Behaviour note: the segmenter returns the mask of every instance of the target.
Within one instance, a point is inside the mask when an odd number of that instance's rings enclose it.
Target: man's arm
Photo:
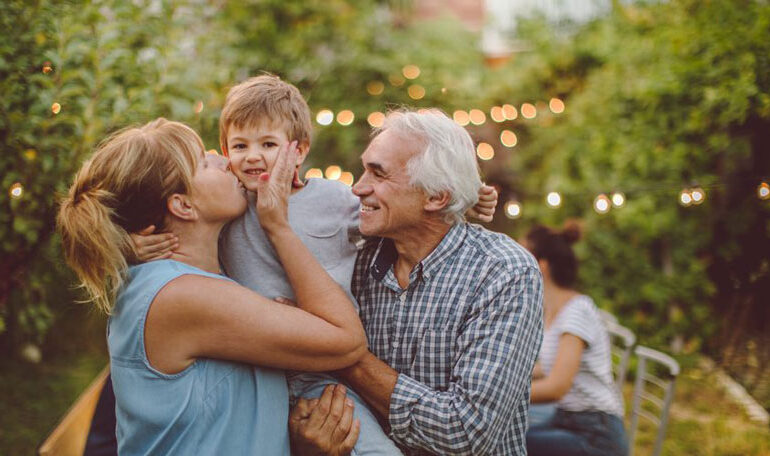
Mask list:
[[[476,313],[465,322],[458,339],[459,353],[453,365],[447,390],[436,390],[406,375],[398,373],[370,354],[357,364],[343,372],[345,379],[391,424],[391,437],[407,446],[423,448],[438,454],[466,454],[479,455],[491,452],[507,430],[512,426],[515,407],[529,392],[532,370],[542,338],[542,282],[539,271],[533,267],[526,267],[510,273],[492,272],[481,289]]]

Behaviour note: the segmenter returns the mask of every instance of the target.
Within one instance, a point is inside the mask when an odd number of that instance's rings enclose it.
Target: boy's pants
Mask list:
[[[354,403],[354,417],[360,420],[360,434],[351,455],[356,456],[403,456],[393,441],[388,438],[379,423],[374,413],[365,402],[352,388],[347,387],[347,395]],[[328,374],[306,373],[288,373],[289,392],[293,403],[299,397],[308,399],[320,397],[326,385],[342,383]]]

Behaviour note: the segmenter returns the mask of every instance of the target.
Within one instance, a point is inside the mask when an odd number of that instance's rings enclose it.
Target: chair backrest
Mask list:
[[[110,366],[106,367],[77,399],[55,428],[38,449],[38,454],[42,456],[54,455],[59,456],[81,456],[84,450],[93,415],[101,392],[109,371]]]
[[[608,311],[602,309],[597,307],[597,309],[605,325],[609,323],[617,324],[619,323],[617,317],[613,314]]]
[[[650,421],[658,427],[653,454],[655,456],[660,454],[667,425],[669,408],[673,398],[675,381],[680,371],[680,367],[677,361],[663,353],[644,346],[637,346],[635,351],[638,361],[631,414],[631,423],[629,429],[629,443],[630,451],[629,456],[633,456],[633,444],[639,417],[642,417]],[[663,370],[663,378],[657,376],[652,373]]]
[[[633,347],[636,342],[636,335],[629,329],[616,323],[606,322],[607,329],[610,339],[611,347],[612,367],[616,383],[618,390],[622,392],[622,388],[624,383],[629,365]]]

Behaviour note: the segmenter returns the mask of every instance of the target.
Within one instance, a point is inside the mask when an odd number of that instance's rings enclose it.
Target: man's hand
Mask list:
[[[327,386],[319,399],[308,400],[303,398],[299,399],[297,404],[291,411],[289,419],[289,427],[293,454],[303,456],[329,455],[334,456],[341,456],[350,454],[358,438],[360,430],[360,420],[353,420],[353,402],[346,397],[346,388],[340,384]]]
[[[467,216],[483,222],[492,222],[498,199],[498,194],[494,187],[486,185],[483,185],[479,191],[479,200],[477,204],[466,212]]]
[[[178,238],[174,233],[165,233],[153,234],[156,228],[153,224],[137,233],[130,233],[130,237],[136,263],[142,263],[154,260],[165,259],[170,258],[174,250],[179,247]]]

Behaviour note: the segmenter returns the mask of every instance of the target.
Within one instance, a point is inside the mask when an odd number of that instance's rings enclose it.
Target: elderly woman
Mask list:
[[[531,399],[534,409],[541,403],[556,403],[555,414],[532,425],[527,434],[528,455],[626,455],[627,446],[623,422],[623,404],[612,377],[609,338],[596,307],[591,299],[575,290],[578,263],[571,245],[580,238],[579,226],[571,224],[561,232],[537,225],[528,234],[524,243],[538,261],[544,280],[544,337],[532,384]]]
[[[289,454],[288,393],[282,369],[324,372],[354,364],[366,350],[365,334],[352,303],[344,291],[332,280],[288,226],[286,210],[297,146],[293,142],[280,155],[271,175],[264,174],[260,182],[258,209],[261,222],[283,265],[296,294],[297,307],[276,303],[240,286],[220,274],[217,241],[222,226],[245,211],[244,191],[229,169],[227,158],[205,154],[202,142],[195,132],[183,124],[159,119],[140,127],[123,130],[105,141],[79,171],[57,218],[67,261],[98,308],[109,314],[108,343],[116,402],[118,450],[122,454]],[[132,249],[129,234],[150,225],[175,232],[180,241],[171,258],[128,267]],[[320,413],[335,407],[319,435],[336,436],[342,452],[353,447],[358,431],[341,387],[331,388],[321,399]]]

